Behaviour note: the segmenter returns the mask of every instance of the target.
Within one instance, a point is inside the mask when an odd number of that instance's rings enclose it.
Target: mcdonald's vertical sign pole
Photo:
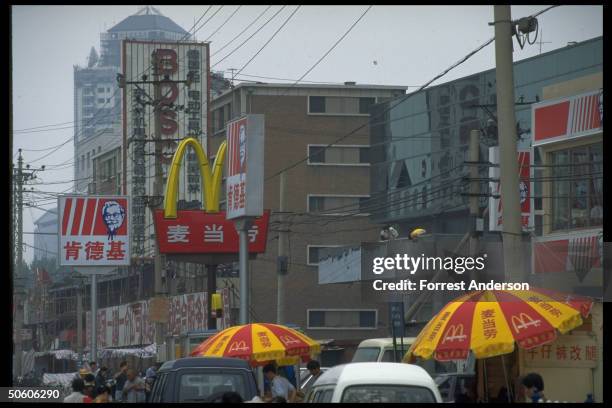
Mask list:
[[[234,220],[239,236],[239,251],[240,309],[239,324],[248,324],[249,294],[248,281],[248,232],[255,218],[263,216],[264,127],[264,115],[246,115],[227,124],[227,153],[226,216],[227,220]]]

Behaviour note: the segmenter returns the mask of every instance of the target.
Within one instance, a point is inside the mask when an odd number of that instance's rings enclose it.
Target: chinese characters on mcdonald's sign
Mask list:
[[[130,223],[129,200],[127,196],[67,196],[59,196],[59,259],[60,265],[85,266],[114,266],[130,264]]]
[[[155,215],[156,233],[161,253],[238,253],[239,237],[233,222],[226,219],[224,212],[214,213],[208,213],[197,210],[189,210],[179,211],[177,218],[173,219],[164,218],[163,210],[156,210]],[[255,220],[248,232],[249,244],[249,253],[265,253],[270,212],[266,211],[263,216]]]

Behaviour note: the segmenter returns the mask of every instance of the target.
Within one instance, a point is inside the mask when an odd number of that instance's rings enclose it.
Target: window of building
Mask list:
[[[85,164],[85,157],[83,154],[81,157],[81,170],[84,170]]]
[[[376,102],[376,98],[370,97],[353,97],[309,96],[309,108],[308,112],[311,114],[349,115],[367,115],[371,106]]]
[[[111,90],[110,87],[107,87],[106,90],[108,92],[112,91]]]
[[[552,166],[552,230],[562,230],[603,225],[603,143],[596,143],[591,145],[556,151],[550,153],[550,162]]]
[[[367,201],[370,197],[366,195],[359,195],[355,196],[351,195],[314,195],[308,194],[307,210],[308,212],[317,213],[325,213],[322,215],[342,215],[347,214],[364,215],[368,215],[366,211],[367,207]]]
[[[308,329],[377,329],[377,309],[307,309],[307,323]]]
[[[90,154],[88,151],[87,156],[87,167],[89,170],[90,166]]]
[[[336,248],[342,245],[307,245],[307,264],[310,266],[316,266],[318,265],[321,253],[321,249],[332,248]]]
[[[97,91],[98,93],[102,93],[104,92],[104,88],[103,87],[99,87],[98,89],[97,87]]]
[[[369,150],[369,146],[337,146],[325,147],[328,145],[308,145],[308,164],[311,165],[369,165],[369,159],[368,154]]]
[[[309,112],[312,113],[324,113],[326,112],[325,105],[325,97],[317,96],[310,96],[309,99]]]
[[[362,97],[360,98],[359,99],[359,113],[362,114],[369,114],[370,107],[376,103],[376,99],[373,97]]]
[[[103,98],[99,98],[98,97],[97,102],[102,104],[105,103],[105,99]]]

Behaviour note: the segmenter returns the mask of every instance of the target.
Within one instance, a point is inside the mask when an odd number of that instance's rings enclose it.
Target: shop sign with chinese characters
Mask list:
[[[598,366],[599,350],[596,340],[588,336],[578,335],[567,335],[565,336],[560,336],[555,342],[543,345],[524,351],[524,357],[526,366],[531,367],[576,367],[593,368]]]
[[[128,196],[60,196],[58,205],[59,213],[59,262],[61,266],[109,266],[130,265],[130,202]]]
[[[155,215],[156,234],[160,252],[168,254],[223,253],[238,253],[239,237],[233,222],[226,219],[225,212],[207,213],[200,210],[186,210],[178,212],[177,218],[164,218],[164,210],[156,210]],[[262,217],[256,219],[248,232],[249,242],[249,253],[265,253],[270,211],[265,211]]]

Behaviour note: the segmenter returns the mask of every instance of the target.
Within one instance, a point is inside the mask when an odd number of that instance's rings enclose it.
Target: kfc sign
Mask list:
[[[227,147],[228,151],[226,201],[227,205],[227,219],[234,219],[242,217],[254,217],[261,216],[263,212],[263,173],[264,151],[263,147],[264,141],[264,122],[263,115],[248,115],[227,124]]]
[[[60,218],[59,223],[60,236],[59,245],[59,261],[61,266],[117,266],[130,264],[130,231],[129,198],[125,196],[60,196],[58,205]]]
[[[534,131],[534,147],[550,143],[587,136],[601,132],[603,128],[603,90],[597,90],[569,97],[542,102],[532,105],[532,120]]]
[[[233,222],[227,220],[224,212],[214,213],[208,213],[198,210],[184,210],[179,212],[177,218],[172,219],[164,218],[163,210],[156,210],[155,215],[156,236],[159,247],[161,253],[172,254],[217,253],[238,253],[239,237]],[[260,218],[256,219],[248,233],[249,243],[249,253],[265,253],[269,220],[269,210]]]

